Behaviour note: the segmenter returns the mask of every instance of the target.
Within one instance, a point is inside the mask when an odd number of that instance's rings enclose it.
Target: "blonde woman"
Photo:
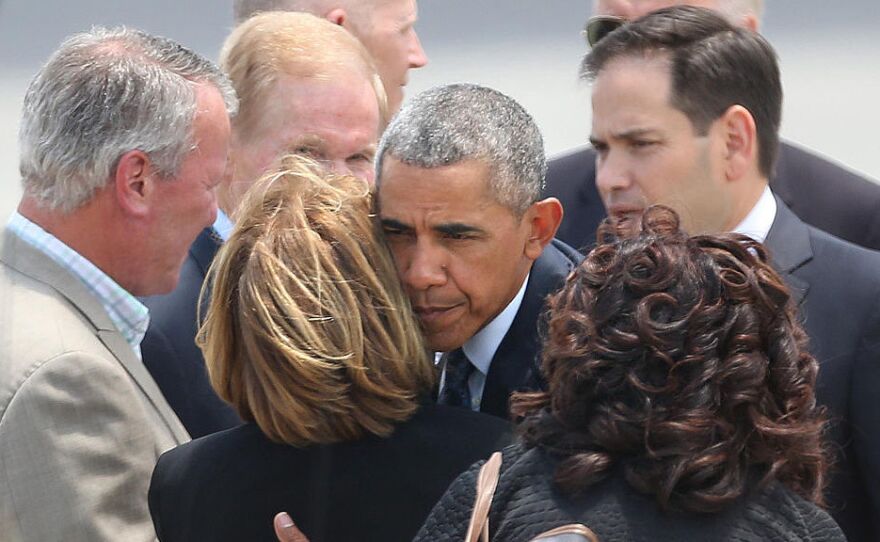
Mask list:
[[[250,190],[240,210],[235,231],[219,253],[209,274],[211,301],[199,336],[213,386],[247,424],[197,440],[164,454],[157,465],[150,490],[150,506],[159,540],[274,540],[273,516],[286,510],[312,542],[343,540],[411,540],[433,505],[454,478],[476,460],[509,443],[507,422],[466,410],[432,405],[429,397],[436,377],[405,295],[397,281],[394,265],[370,214],[371,200],[366,183],[352,177],[328,176],[312,161],[288,156],[278,170],[265,176]]]

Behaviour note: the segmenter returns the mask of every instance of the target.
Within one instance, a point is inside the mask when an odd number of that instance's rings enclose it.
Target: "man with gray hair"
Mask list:
[[[553,238],[563,213],[558,199],[539,199],[546,167],[542,137],[532,118],[518,103],[497,91],[475,85],[457,84],[434,88],[416,96],[401,109],[384,134],[379,146],[377,166],[377,212],[396,263],[399,277],[417,314],[429,348],[444,353],[439,402],[508,417],[508,398],[513,391],[540,389],[538,322],[545,297],[560,286],[580,257],[574,250]]]
[[[771,188],[796,215],[808,224],[846,240],[871,249],[880,249],[880,185],[815,154],[786,141],[780,141],[778,157],[770,181]],[[560,198],[567,212],[558,232],[559,239],[579,248],[593,245],[597,225],[605,216],[605,210],[595,185],[596,171],[596,154],[590,146],[567,152],[549,162],[546,195]],[[764,9],[764,0],[594,0],[593,15],[586,28],[586,37],[590,46],[622,24],[664,7],[683,4],[709,8],[718,12],[733,24],[758,32]]]
[[[403,99],[403,87],[408,83],[408,70],[425,66],[428,60],[422,48],[414,27],[417,19],[417,0],[234,0],[234,18],[237,25],[259,12],[276,11],[303,11],[326,19],[344,28],[359,39],[372,56],[380,74],[388,100],[388,107],[391,114],[397,111]]]
[[[145,498],[152,470],[160,453],[190,439],[141,361],[139,344],[149,322],[148,310],[134,297],[165,292],[174,288],[187,248],[198,233],[215,219],[215,188],[225,175],[231,116],[238,107],[234,92],[223,74],[210,62],[172,41],[135,30],[98,28],[68,38],[31,82],[25,97],[20,133],[23,197],[0,239],[0,465],[0,531],[4,540],[147,540],[155,538]]]

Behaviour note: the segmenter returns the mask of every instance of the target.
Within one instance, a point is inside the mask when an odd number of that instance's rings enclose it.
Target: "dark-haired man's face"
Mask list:
[[[727,195],[731,184],[726,182],[721,157],[724,151],[723,131],[716,122],[711,125],[706,135],[700,135],[684,113],[670,104],[671,84],[667,58],[656,55],[652,57],[623,57],[612,60],[600,71],[593,84],[592,97],[593,116],[591,140],[597,152],[597,186],[610,217],[635,229],[639,226],[639,218],[646,207],[655,204],[664,204],[676,210],[680,215],[684,229],[692,234],[725,231],[736,225],[729,223],[731,198]]]

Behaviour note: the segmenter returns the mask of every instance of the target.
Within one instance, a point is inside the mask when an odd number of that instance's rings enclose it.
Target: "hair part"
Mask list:
[[[406,102],[385,131],[378,148],[376,166],[376,186],[381,191],[382,165],[387,155],[408,165],[423,168],[445,167],[471,160],[487,164],[490,170],[489,188],[494,198],[518,216],[522,216],[529,207],[539,199],[544,185],[546,162],[542,136],[534,120],[521,105],[511,98],[495,90],[472,84],[452,84],[433,88],[423,92]]]
[[[237,99],[229,82],[216,66],[201,56],[171,40],[124,27],[112,28],[95,27],[91,31],[73,35],[66,40],[31,81],[25,96],[19,136],[21,151],[20,168],[24,192],[45,207],[67,213],[81,206],[106,184],[122,155],[132,150],[143,150],[162,177],[169,178],[176,176],[184,159],[195,147],[193,124],[197,107],[196,84],[210,84],[219,90],[232,117],[237,112]]]
[[[387,121],[388,111],[386,94],[378,72],[369,53],[357,39],[341,27],[321,18],[307,13],[289,12],[268,12],[252,16],[234,30],[227,38],[221,51],[220,65],[229,76],[241,102],[240,113],[233,122],[233,128],[241,138],[258,129],[269,93],[283,76],[312,81],[333,81],[341,75],[349,73],[359,74],[370,83],[375,93],[380,113],[381,130]]]
[[[761,244],[739,234],[688,236],[680,230],[678,216],[669,208],[655,205],[644,212],[641,235],[628,239],[618,237],[607,221],[600,231],[599,244],[568,278],[563,289],[549,300],[549,330],[543,353],[542,367],[550,391],[516,396],[513,411],[527,417],[520,428],[528,446],[539,446],[561,458],[554,480],[564,491],[577,494],[620,467],[632,488],[655,497],[661,508],[716,513],[753,489],[777,481],[814,503],[821,504],[828,459],[823,444],[824,410],[816,408],[814,390],[819,365],[806,349],[806,335],[796,319],[796,307]]]
[[[368,434],[387,437],[397,423],[410,418],[418,408],[419,399],[431,391],[435,375],[407,297],[398,281],[394,264],[370,213],[371,199],[366,182],[353,177],[330,175],[315,162],[299,156],[287,156],[277,171],[268,173],[252,187],[236,214],[236,229],[217,254],[205,284],[212,284],[210,304],[198,337],[213,387],[245,420],[255,422],[271,440],[299,446],[352,440]]]
[[[618,58],[655,56],[668,59],[671,84],[670,105],[683,112],[699,134],[705,135],[713,122],[722,116],[731,106],[740,105],[747,109],[755,120],[758,143],[758,166],[761,173],[768,177],[772,176],[779,146],[779,129],[781,122],[783,92],[776,54],[768,42],[757,33],[735,26],[710,9],[687,6],[676,6],[656,11],[619,28],[601,40],[584,59],[581,71],[583,79],[594,80],[608,64]]]

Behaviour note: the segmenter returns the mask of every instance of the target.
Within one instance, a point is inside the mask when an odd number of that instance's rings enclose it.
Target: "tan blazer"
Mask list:
[[[155,383],[122,335],[115,329],[105,310],[78,279],[10,232],[4,231],[0,240],[0,539],[7,541],[140,541],[156,539],[146,501],[152,469],[161,453],[190,439]]]

